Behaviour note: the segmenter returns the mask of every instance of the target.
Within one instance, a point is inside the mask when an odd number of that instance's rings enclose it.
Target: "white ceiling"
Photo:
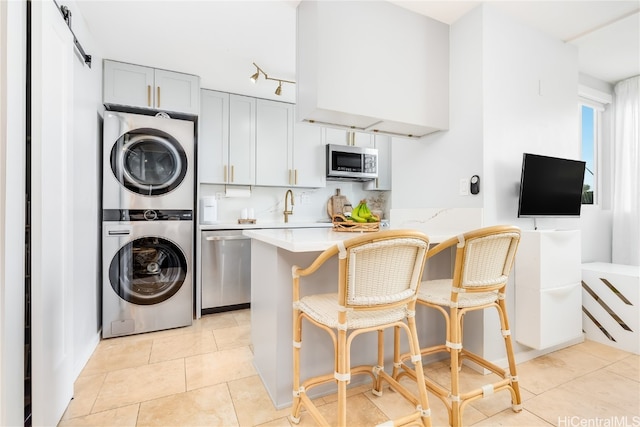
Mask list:
[[[75,0],[93,37],[106,58],[201,75],[202,87],[246,94],[243,89],[255,68],[251,65],[254,61],[271,76],[295,81],[295,53],[296,7],[300,1],[278,0],[240,1],[204,0],[137,0],[131,1]],[[612,84],[640,73],[640,0],[612,1],[509,1],[489,2],[504,10],[516,19],[553,37],[576,45],[579,50],[580,72]],[[477,1],[390,1],[395,4],[449,24],[483,2]],[[273,89],[267,85],[257,85],[251,95],[274,98]],[[281,100],[294,101],[294,92],[285,86]],[[233,75],[238,81],[238,87],[228,84]],[[225,81],[225,87],[217,87],[219,81]]]

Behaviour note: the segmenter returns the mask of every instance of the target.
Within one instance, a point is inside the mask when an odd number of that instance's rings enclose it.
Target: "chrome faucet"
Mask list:
[[[284,222],[288,224],[288,217],[293,214],[294,197],[291,189],[288,189],[285,195],[285,208],[283,214],[284,212]],[[288,199],[290,194],[291,198],[291,207],[289,210],[288,203]]]

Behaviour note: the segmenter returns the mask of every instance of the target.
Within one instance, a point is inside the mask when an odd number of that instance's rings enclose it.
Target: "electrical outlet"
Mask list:
[[[468,178],[461,178],[459,182],[459,195],[464,196],[470,195],[469,194],[469,188],[470,184]]]
[[[220,199],[224,198],[225,194],[225,193],[220,192],[216,192],[215,194],[215,198],[216,200],[220,200]]]
[[[304,193],[300,195],[300,205],[302,206],[310,204],[310,195]]]

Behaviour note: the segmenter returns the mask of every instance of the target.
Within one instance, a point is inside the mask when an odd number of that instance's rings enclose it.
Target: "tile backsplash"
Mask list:
[[[288,189],[293,190],[294,199],[293,214],[289,218],[289,222],[305,222],[328,221],[327,204],[331,196],[336,194],[336,189],[340,189],[342,194],[355,206],[361,199],[366,198],[371,209],[379,209],[386,213],[383,217],[388,217],[388,211],[387,202],[389,198],[387,191],[366,191],[362,189],[363,184],[355,182],[327,182],[327,186],[323,188],[266,187],[232,186],[201,184],[199,188],[199,198],[213,196],[217,198],[217,217],[219,222],[226,222],[235,221],[240,218],[244,208],[249,212],[252,208],[257,220],[261,222],[276,222],[283,221],[284,201],[285,194]]]

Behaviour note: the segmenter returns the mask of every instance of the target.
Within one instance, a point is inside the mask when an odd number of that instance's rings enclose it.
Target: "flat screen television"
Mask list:
[[[585,161],[575,160],[525,153],[523,155],[519,198],[518,217],[580,217],[585,166]]]

